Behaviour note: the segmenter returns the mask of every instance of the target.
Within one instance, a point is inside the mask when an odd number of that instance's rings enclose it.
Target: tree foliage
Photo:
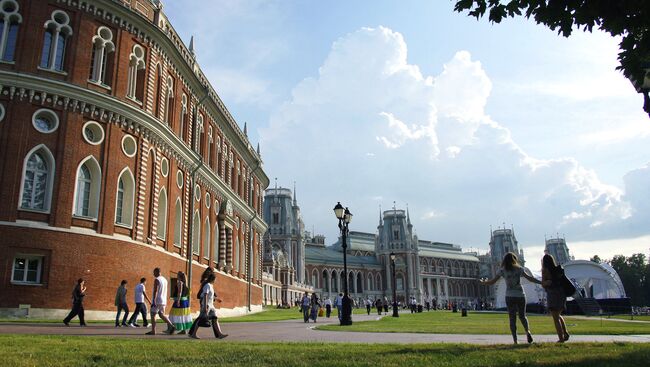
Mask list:
[[[646,306],[650,305],[650,266],[644,254],[638,253],[628,257],[621,255],[614,256],[609,262],[612,267],[616,270],[624,286],[627,295],[631,300],[633,306]]]
[[[650,1],[646,0],[456,0],[454,11],[461,12],[467,11],[469,15],[478,19],[488,14],[488,18],[491,22],[499,23],[506,18],[518,16],[524,16],[546,26],[564,36],[569,37],[575,29],[582,29],[591,32],[596,28],[608,33],[613,36],[621,36],[620,49],[618,56],[619,64],[616,69],[622,71],[625,76],[633,82],[638,91],[644,95],[644,110],[650,115],[649,79],[650,77]]]

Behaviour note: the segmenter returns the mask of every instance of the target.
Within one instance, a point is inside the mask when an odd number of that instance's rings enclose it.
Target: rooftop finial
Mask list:
[[[259,141],[257,145],[256,151],[259,157],[260,156],[261,158],[260,147]]]
[[[382,216],[381,203],[379,206],[379,226],[382,226],[383,225]]]
[[[192,34],[190,41],[189,47],[189,51],[192,57],[195,58],[194,42],[194,37]]]
[[[276,193],[277,195],[277,187],[278,189],[277,182],[277,177],[274,178],[275,182],[275,187]]]
[[[296,181],[292,182],[294,183],[293,196],[293,202],[294,206],[297,206],[296,188]]]
[[[406,203],[407,215],[407,223],[410,224],[410,215],[409,210],[408,203]]]
[[[245,122],[243,132],[246,137],[247,137],[247,122]]]

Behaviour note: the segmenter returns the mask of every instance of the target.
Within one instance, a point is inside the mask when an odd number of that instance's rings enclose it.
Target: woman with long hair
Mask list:
[[[214,336],[219,339],[223,339],[229,335],[223,333],[220,327],[217,316],[214,301],[223,302],[217,295],[212,284],[215,282],[216,277],[215,273],[211,273],[206,278],[201,291],[201,313],[192,326],[188,334],[190,338],[200,339],[196,334],[199,326],[202,326],[203,322],[206,322],[213,330]]]
[[[190,292],[187,283],[187,278],[185,273],[180,270],[177,274],[176,287],[173,291],[172,298],[174,301],[169,317],[172,324],[174,324],[176,330],[179,330],[179,334],[186,334],[192,325],[192,317],[189,302]]]
[[[534,283],[541,284],[540,281],[525,272],[524,268],[519,265],[517,256],[513,252],[509,252],[504,255],[501,267],[494,278],[489,280],[481,280],[481,284],[490,285],[495,284],[501,276],[505,279],[506,287],[506,295],[505,300],[509,316],[510,326],[514,344],[518,344],[516,319],[518,314],[520,320],[526,332],[528,343],[532,343],[533,339],[526,316],[526,297],[519,278],[523,277]]]
[[[547,306],[552,316],[559,339],[558,342],[564,342],[568,340],[570,336],[567,331],[565,322],[561,314],[566,309],[566,295],[560,281],[564,275],[564,271],[561,266],[557,265],[553,256],[549,254],[545,254],[542,259],[542,284],[547,294]]]

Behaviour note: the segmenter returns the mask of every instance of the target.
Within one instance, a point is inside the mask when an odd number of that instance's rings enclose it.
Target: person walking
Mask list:
[[[160,268],[155,268],[153,272],[154,277],[155,277],[153,289],[151,309],[151,323],[152,327],[151,331],[147,332],[146,335],[156,335],[156,316],[158,316],[167,324],[168,328],[164,333],[173,334],[175,330],[175,327],[165,315],[166,304],[167,300],[167,279],[160,274]]]
[[[321,307],[321,304],[319,299],[316,293],[312,293],[311,300],[310,299],[311,312],[310,317],[314,322],[315,324],[317,321],[318,313]]]
[[[382,298],[377,298],[375,302],[375,306],[377,310],[379,316],[381,316],[383,308],[383,303],[381,299]]]
[[[326,314],[326,318],[330,318],[332,307],[332,302],[330,298],[328,297],[327,297],[324,302]]]
[[[129,327],[140,327],[137,323],[138,314],[141,313],[143,320],[143,326],[148,328],[147,313],[147,307],[145,303],[144,304],[145,299],[151,305],[151,301],[146,294],[146,287],[145,289],[146,278],[140,278],[140,283],[134,287],[134,294],[135,308],[133,313],[129,321]]]
[[[201,311],[200,315],[193,323],[188,333],[188,337],[196,339],[201,339],[196,335],[198,330],[198,329],[201,324],[206,323],[212,327],[215,338],[222,339],[229,335],[223,333],[219,324],[214,303],[214,299],[221,304],[222,301],[215,292],[213,285],[217,275],[213,272],[208,274],[202,285],[200,293],[201,298],[200,302],[201,306]]]
[[[384,297],[383,304],[384,313],[387,314],[388,314],[389,302],[387,297]]]
[[[534,283],[541,284],[541,281],[526,273],[523,267],[519,265],[517,257],[513,252],[507,252],[504,257],[501,266],[496,275],[493,279],[479,281],[485,285],[490,285],[495,284],[498,279],[504,277],[506,284],[506,296],[505,300],[509,316],[511,334],[513,338],[514,344],[518,344],[516,319],[518,314],[518,316],[526,332],[528,343],[532,343],[533,339],[526,316],[526,297],[519,278],[523,277]]]
[[[334,306],[337,308],[337,315],[340,321],[342,318],[342,298],[343,294],[341,293],[339,293],[336,297],[334,302]]]
[[[561,314],[566,308],[566,295],[561,283],[561,280],[564,275],[564,269],[556,263],[554,257],[549,254],[545,254],[542,259],[542,285],[547,294],[547,307],[552,316],[558,337],[558,342],[564,342],[568,340],[570,336],[567,331],[566,324]]]
[[[303,313],[303,318],[305,323],[308,323],[310,315],[309,312],[310,310],[311,300],[307,292],[305,292],[302,299],[301,304],[301,309]]]
[[[121,312],[124,311],[124,315],[121,324],[121,326],[127,327],[127,322],[129,311],[128,305],[126,300],[127,288],[126,289],[127,282],[126,280],[122,280],[120,285],[117,289],[115,297],[115,306],[117,306],[117,312],[115,322],[115,327],[120,327],[120,321],[119,322]]]
[[[187,278],[184,272],[180,271],[177,274],[177,279],[176,286],[172,294],[172,297],[174,301],[169,317],[170,320],[174,326],[179,332],[178,334],[186,334],[192,325],[192,319],[189,301],[190,296],[187,284]]]
[[[70,312],[63,321],[64,325],[69,327],[69,323],[75,316],[79,316],[80,326],[85,327],[86,325],[84,315],[83,298],[84,300],[86,290],[85,281],[83,278],[79,278],[76,285],[73,289],[72,294],[72,308]]]
[[[368,316],[369,314],[370,316],[372,306],[372,302],[369,296],[368,296],[366,300],[365,299],[365,304]]]

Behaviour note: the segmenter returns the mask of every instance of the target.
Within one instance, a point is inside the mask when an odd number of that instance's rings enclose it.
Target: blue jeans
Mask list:
[[[304,321],[305,323],[308,322],[310,315],[310,306],[303,305],[302,308]]]
[[[119,326],[119,321],[122,310],[124,310],[124,314],[122,322],[122,325],[127,325],[126,321],[127,322],[129,311],[128,305],[126,303],[122,303],[117,306],[117,313],[115,323],[116,326]]]
[[[337,307],[338,317],[340,321],[342,318],[342,305],[338,305],[335,307]]]

